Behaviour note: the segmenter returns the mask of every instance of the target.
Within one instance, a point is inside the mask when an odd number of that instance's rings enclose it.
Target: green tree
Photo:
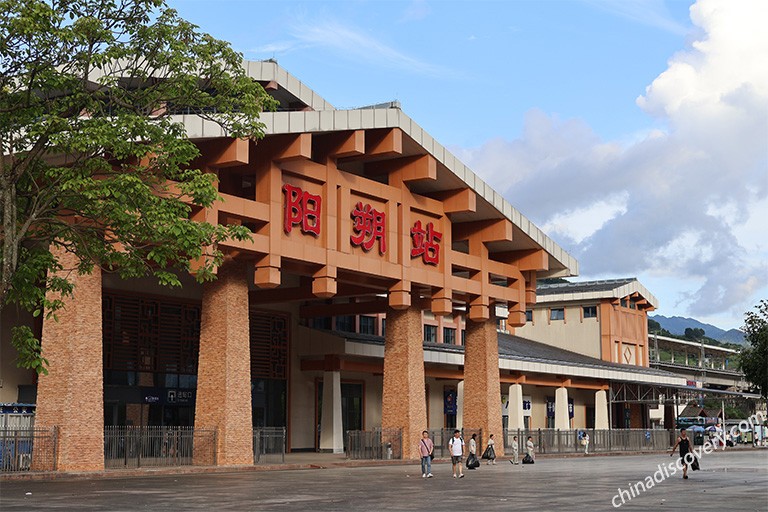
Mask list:
[[[768,301],[763,299],[754,307],[755,311],[749,311],[745,313],[745,324],[742,330],[745,332],[745,339],[750,345],[740,353],[740,363],[747,380],[759,388],[763,397],[768,397]]]
[[[179,113],[197,115],[219,124],[230,137],[255,138],[264,136],[258,113],[276,105],[259,84],[247,77],[240,56],[228,43],[215,39],[181,18],[161,0],[0,0],[0,167],[2,239],[0,258],[0,308],[13,303],[37,315],[52,314],[63,304],[45,292],[72,293],[72,284],[61,270],[89,274],[95,265],[128,278],[152,274],[165,285],[180,285],[176,272],[190,271],[190,261],[209,255],[195,275],[201,281],[213,278],[213,268],[223,260],[215,245],[223,239],[249,237],[247,228],[214,226],[189,220],[193,208],[208,206],[217,199],[214,175],[189,167],[199,152],[187,138]],[[19,365],[45,371],[39,344],[28,327],[14,331],[14,343],[20,351]],[[62,269],[51,246],[76,254],[80,263],[76,269]]]

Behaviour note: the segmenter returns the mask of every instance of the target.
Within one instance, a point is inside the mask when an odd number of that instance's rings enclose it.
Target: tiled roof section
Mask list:
[[[562,283],[542,284],[537,285],[537,295],[541,296],[544,295],[572,293],[581,293],[609,291],[628,284],[636,280],[636,278],[621,278],[623,279],[602,280],[592,281]]]
[[[555,363],[586,367],[591,367],[639,373],[650,375],[671,376],[678,377],[674,373],[647,367],[622,364],[610,362],[588,356],[517,336],[499,333],[499,352],[500,358],[506,358],[551,363]]]
[[[544,363],[622,371],[647,375],[653,375],[667,377],[680,377],[670,372],[653,368],[614,363],[594,358],[517,336],[499,333],[498,338],[500,358]],[[339,332],[338,335],[350,341],[360,341],[369,343],[384,344],[384,337],[354,333],[343,333]],[[463,353],[464,346],[438,343],[424,343],[424,349]]]

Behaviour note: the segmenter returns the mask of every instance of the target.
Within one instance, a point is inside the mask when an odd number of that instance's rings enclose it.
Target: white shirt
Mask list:
[[[451,450],[451,454],[454,456],[463,456],[463,449],[464,443],[463,439],[454,437],[452,437],[449,443]]]
[[[469,449],[470,453],[475,454],[476,454],[477,445],[475,440],[471,438],[469,444],[470,442]]]

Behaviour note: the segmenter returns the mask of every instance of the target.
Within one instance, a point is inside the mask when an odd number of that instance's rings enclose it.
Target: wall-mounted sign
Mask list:
[[[444,392],[444,414],[449,415],[455,415],[457,412],[456,397],[457,399],[456,390],[454,389],[446,389]]]
[[[530,417],[531,415],[531,411],[532,401],[531,396],[526,396],[525,394],[522,398],[523,402],[523,416],[526,417],[524,416]]]
[[[440,247],[439,243],[442,238],[442,234],[434,229],[433,223],[427,223],[426,229],[423,228],[421,221],[416,221],[413,227],[410,231],[412,241],[411,258],[421,256],[424,263],[434,265],[439,264],[439,251]]]
[[[321,196],[309,193],[291,185],[285,183],[283,190],[285,196],[284,219],[284,231],[289,234],[294,226],[299,226],[302,233],[319,236],[321,224],[321,210],[322,200]]]
[[[356,246],[360,246],[366,251],[370,251],[378,239],[379,245],[379,253],[383,255],[386,251],[386,214],[375,209],[369,204],[364,205],[359,201],[350,215],[354,222],[353,229],[356,234],[350,236],[351,243]]]

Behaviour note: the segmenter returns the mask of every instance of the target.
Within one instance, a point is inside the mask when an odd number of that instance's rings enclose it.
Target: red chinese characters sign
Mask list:
[[[363,206],[362,202],[358,202],[351,214],[354,223],[352,228],[356,234],[350,236],[351,243],[355,246],[360,246],[366,251],[370,251],[378,239],[379,245],[379,253],[383,255],[386,251],[386,214],[375,209],[369,204]]]
[[[439,261],[439,253],[442,234],[434,229],[433,223],[427,223],[426,230],[422,227],[421,221],[417,221],[411,229],[411,235],[412,241],[411,258],[421,256],[424,263],[434,265],[438,265]]]
[[[300,188],[287,184],[283,185],[283,191],[285,195],[284,222],[284,231],[289,234],[294,226],[299,226],[302,233],[319,236],[321,223],[321,212],[322,198],[318,195],[308,193]]]

